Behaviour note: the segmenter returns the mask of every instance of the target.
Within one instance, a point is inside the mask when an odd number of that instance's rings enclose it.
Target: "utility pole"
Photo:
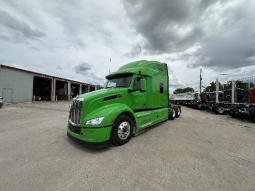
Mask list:
[[[200,70],[200,93],[201,95],[201,91],[202,81],[202,67]]]

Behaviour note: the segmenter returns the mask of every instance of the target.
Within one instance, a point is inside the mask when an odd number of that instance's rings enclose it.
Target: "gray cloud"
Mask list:
[[[125,57],[131,58],[138,57],[139,57],[141,51],[140,47],[142,46],[138,44],[134,44],[133,43],[131,52],[128,52],[123,55]]]
[[[156,1],[150,0],[146,1],[140,0],[135,3],[129,1],[124,3],[127,14],[136,30],[140,34],[141,34],[145,41],[145,45],[144,48],[146,48],[149,54],[156,54],[174,52],[184,49],[192,45],[202,37],[204,33],[201,27],[197,26],[196,22],[202,14],[210,4],[217,1],[211,1],[205,2],[201,1],[197,3],[196,1],[162,0]]]
[[[190,55],[190,60],[188,63],[188,67],[193,68],[201,66],[209,67],[214,68],[217,70],[226,69],[230,69],[249,66],[255,64],[255,47],[251,49],[252,45],[250,38],[243,38],[243,34],[237,34],[229,37],[224,37],[218,38],[220,37],[213,38],[208,42],[203,45],[202,48],[198,49],[195,53]]]
[[[63,68],[61,66],[57,66],[56,69],[62,70]]]
[[[17,31],[21,33],[27,38],[31,39],[32,40],[38,39],[38,38],[46,36],[46,34],[44,33],[31,28],[28,24],[24,22],[19,20],[12,16],[8,13],[4,11],[0,10],[0,23],[1,25],[13,30]]]
[[[83,62],[79,64],[74,67],[73,69],[76,73],[81,74],[87,74],[88,71],[91,70],[91,65],[87,64],[89,63]]]
[[[160,0],[156,1],[150,0],[139,0],[137,1],[125,1],[124,6],[128,17],[136,30],[143,38],[142,43],[144,43],[143,50],[145,50],[145,54],[154,54],[156,55],[168,53],[178,53],[180,56],[168,59],[174,61],[179,60],[187,63],[187,68],[195,68],[201,66],[220,69],[225,69],[255,65],[255,48],[254,44],[255,36],[255,28],[253,24],[255,16],[255,3],[250,1],[237,1],[229,7],[228,3],[231,1],[222,1],[204,0],[198,1]],[[201,48],[188,52],[184,52],[188,49],[193,47],[198,44]],[[138,48],[133,46],[131,51],[125,55],[136,56],[133,52]]]
[[[7,40],[5,41],[10,41],[10,38],[8,36],[1,34],[0,35],[0,39]]]
[[[104,76],[101,76],[96,73],[98,72],[91,71],[91,65],[85,62],[83,62],[79,64],[74,67],[73,68],[74,71],[78,74],[82,74],[82,78],[88,83],[95,84],[100,84],[102,87],[104,84],[105,80]]]
[[[33,49],[34,50],[39,51],[41,50],[37,47],[30,46],[29,48]]]

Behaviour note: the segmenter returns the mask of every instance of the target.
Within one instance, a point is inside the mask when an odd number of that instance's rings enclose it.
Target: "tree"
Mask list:
[[[227,89],[232,89],[232,81],[229,81],[225,84],[223,84],[219,83],[219,91],[223,91]],[[246,82],[238,81],[237,79],[236,84],[236,88],[240,88],[246,90],[244,91],[248,91],[248,83]],[[204,90],[204,92],[211,92],[216,91],[216,84],[215,82],[211,82],[209,87],[208,85]],[[252,87],[255,85],[252,83],[250,83],[250,87]]]
[[[177,89],[172,93],[176,94],[183,93],[183,91],[182,93],[183,89],[179,88]]]
[[[211,92],[216,91],[216,82],[211,82],[209,87],[208,85],[204,90],[204,92]],[[219,91],[222,91],[223,90],[223,86],[220,82],[219,84]]]
[[[188,92],[194,92],[194,89],[190,87],[187,87],[183,89],[183,93]]]
[[[248,82],[245,82],[237,80],[236,83],[236,88],[244,89],[247,93],[249,91],[248,88]],[[232,81],[228,81],[225,87],[223,88],[226,89],[232,89]],[[254,87],[254,83],[250,83],[250,87]]]
[[[187,88],[182,88],[184,89],[180,88],[177,89],[172,93],[176,94],[190,92],[194,92],[194,89],[190,87],[185,87]]]

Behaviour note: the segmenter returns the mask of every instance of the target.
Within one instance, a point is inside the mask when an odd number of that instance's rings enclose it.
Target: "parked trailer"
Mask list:
[[[253,120],[251,121],[255,122],[255,88],[251,88],[249,92],[249,97],[250,103],[242,104],[235,104],[231,106],[229,113],[230,116],[234,118],[241,117],[245,115],[248,115],[250,120]]]
[[[193,92],[185,92],[187,93],[171,94],[169,95],[169,99],[170,103],[176,104],[179,105],[183,105],[188,106],[192,105],[189,103],[192,103],[196,101],[198,97],[198,94]]]
[[[206,106],[207,110],[212,110],[214,104],[215,106],[216,102],[216,91],[212,92],[210,92],[209,95],[209,101],[207,101]],[[219,90],[218,95],[219,95],[218,100],[221,102],[223,102],[224,98],[224,92],[220,91]]]
[[[234,107],[239,104],[243,104],[245,103],[240,103],[240,101],[248,100],[245,91],[242,89],[238,88],[235,93],[237,95],[236,98],[237,102],[235,103],[231,103],[232,97],[231,90],[228,90],[230,89],[224,91],[224,98],[222,102],[219,102],[212,105],[212,111],[216,114],[224,114],[225,111],[230,111],[230,108]]]

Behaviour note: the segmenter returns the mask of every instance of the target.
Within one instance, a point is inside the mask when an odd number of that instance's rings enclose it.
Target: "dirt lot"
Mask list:
[[[233,191],[248,190],[254,191],[255,185],[255,124],[246,119],[233,119],[227,115],[216,115],[211,112],[194,110],[183,106],[181,117],[173,121],[169,121],[145,133],[131,139],[129,143],[119,147],[115,146],[99,150],[85,148],[71,141],[66,135],[66,129],[68,117],[69,102],[40,102],[32,104],[20,104],[4,105],[0,112],[0,190],[111,190],[192,190],[196,191],[203,190],[229,190]]]

